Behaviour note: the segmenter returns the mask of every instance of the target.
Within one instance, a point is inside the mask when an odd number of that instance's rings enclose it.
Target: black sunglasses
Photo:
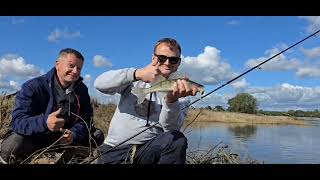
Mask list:
[[[167,58],[168,59],[170,64],[176,64],[182,59],[179,57],[168,57],[164,55],[160,55],[154,54],[159,60],[160,63],[162,63],[166,62]]]

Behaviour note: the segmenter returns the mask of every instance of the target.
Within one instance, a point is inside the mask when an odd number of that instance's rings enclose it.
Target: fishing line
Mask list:
[[[188,105],[181,109],[183,110],[188,107],[202,99],[207,96],[218,90],[232,82],[236,80],[244,75],[257,68],[281,54],[297,45],[320,32],[320,30],[319,30],[314,33],[310,35],[296,43],[285,49],[271,57],[266,60],[262,62],[250,69],[245,72],[230,80],[224,84],[218,87],[205,95],[198,99],[194,101]]]

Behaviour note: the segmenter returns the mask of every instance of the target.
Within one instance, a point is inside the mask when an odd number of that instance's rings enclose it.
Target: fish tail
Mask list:
[[[147,91],[146,93],[145,89],[137,87],[133,87],[131,92],[135,95],[136,95],[138,104],[141,104],[144,100],[147,94]]]

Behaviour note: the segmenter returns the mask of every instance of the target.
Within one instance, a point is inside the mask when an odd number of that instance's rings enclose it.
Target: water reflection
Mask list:
[[[237,138],[240,138],[245,140],[251,137],[254,137],[256,135],[257,131],[257,126],[255,125],[232,125],[228,126],[228,131],[232,133],[231,134]]]

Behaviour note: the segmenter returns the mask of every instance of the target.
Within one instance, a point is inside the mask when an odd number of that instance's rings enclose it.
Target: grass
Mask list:
[[[201,122],[214,122],[235,123],[245,123],[264,124],[289,124],[302,125],[306,125],[306,121],[298,120],[293,117],[283,116],[274,116],[258,115],[241,113],[229,112],[222,112],[206,110],[192,109],[191,108],[188,112],[187,120],[186,118],[187,123],[194,120],[194,117],[198,115],[198,116],[196,120],[194,121]],[[197,114],[199,114],[200,111],[200,115]]]

